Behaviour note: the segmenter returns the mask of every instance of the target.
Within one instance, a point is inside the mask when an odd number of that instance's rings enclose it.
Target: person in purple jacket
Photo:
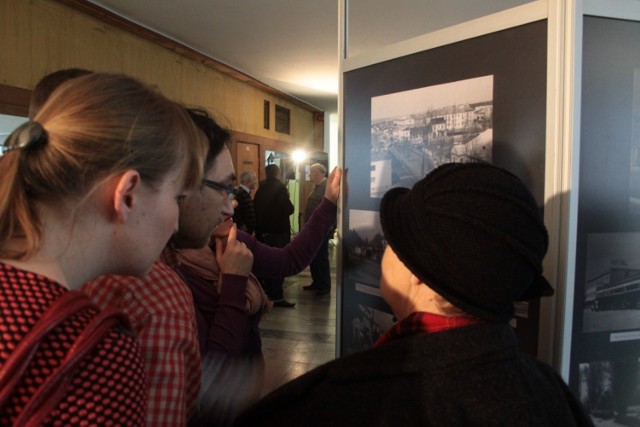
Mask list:
[[[227,144],[230,135],[203,110],[189,110],[191,117],[209,139],[210,153],[205,164],[205,178],[202,191],[193,193],[181,204],[179,230],[172,242],[177,261],[173,266],[193,293],[201,354],[203,362],[203,378],[200,396],[201,425],[227,424],[242,406],[259,396],[262,384],[263,362],[258,324],[264,311],[270,309],[271,303],[255,277],[284,277],[296,274],[308,266],[334,226],[342,171],[337,167],[327,179],[327,186],[324,199],[302,231],[285,248],[275,248],[259,242],[251,235],[238,229],[232,220],[234,211],[233,188],[230,183],[235,179],[235,171]]]

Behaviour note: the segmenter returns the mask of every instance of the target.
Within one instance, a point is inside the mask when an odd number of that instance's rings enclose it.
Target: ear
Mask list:
[[[114,194],[114,210],[118,221],[122,223],[126,222],[136,202],[136,190],[141,184],[141,179],[139,173],[134,170],[127,170],[117,179]]]
[[[424,282],[412,273],[410,277],[410,283],[413,285],[424,285]]]

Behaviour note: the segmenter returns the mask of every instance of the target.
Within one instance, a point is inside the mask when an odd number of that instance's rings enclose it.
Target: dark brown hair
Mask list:
[[[37,84],[32,93],[29,108],[29,117],[33,118],[48,99],[53,91],[59,87],[63,83],[71,79],[92,73],[89,70],[77,68],[68,68],[66,69],[58,70],[43,77]]]

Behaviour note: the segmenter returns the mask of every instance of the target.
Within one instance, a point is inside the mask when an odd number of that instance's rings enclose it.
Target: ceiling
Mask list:
[[[337,110],[339,69],[338,0],[88,0],[99,6],[190,47],[205,55],[245,73],[266,84],[291,95],[319,109],[332,113]],[[348,51],[350,57],[443,28],[533,1],[526,0],[349,0],[348,13]]]

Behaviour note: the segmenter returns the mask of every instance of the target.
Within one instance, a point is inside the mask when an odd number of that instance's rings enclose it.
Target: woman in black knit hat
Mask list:
[[[516,337],[508,322],[513,316],[513,303],[552,295],[554,291],[542,275],[542,261],[547,251],[548,235],[535,200],[520,180],[506,170],[487,164],[446,164],[433,171],[411,189],[393,188],[382,199],[380,214],[383,231],[388,244],[382,262],[381,292],[400,321],[378,340],[371,349],[330,362],[287,384],[262,400],[238,420],[238,425],[319,426],[332,425],[403,426],[592,426],[590,419],[561,378],[552,368],[519,351]]]

